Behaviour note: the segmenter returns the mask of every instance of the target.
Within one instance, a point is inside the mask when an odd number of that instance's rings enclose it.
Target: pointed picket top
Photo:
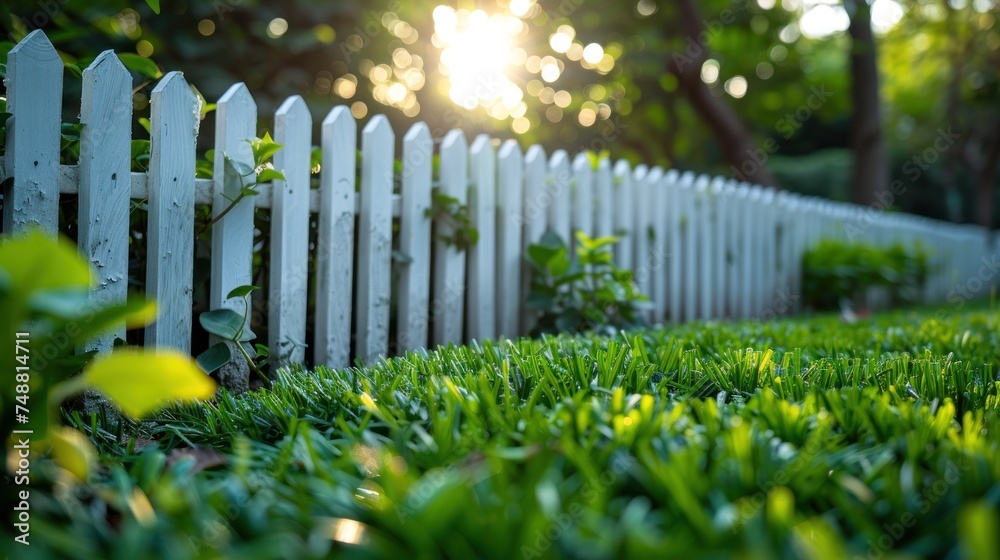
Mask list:
[[[8,56],[9,63],[15,60],[32,65],[52,65],[57,64],[61,71],[63,64],[58,53],[44,32],[40,29],[36,29],[28,34],[9,51]]]
[[[356,120],[354,119],[349,107],[344,105],[338,105],[330,110],[322,122],[322,127],[337,126],[344,126],[347,121],[352,124],[356,131]]]
[[[534,162],[539,160],[546,161],[546,154],[544,148],[537,144],[536,144],[529,147],[524,156],[525,162],[526,165],[530,165]]]
[[[225,133],[223,141],[224,146],[216,146],[217,150],[221,148],[230,152],[235,151],[241,154],[238,158],[241,162],[246,159],[248,163],[252,163],[252,149],[247,140],[252,139],[255,135],[257,108],[256,104],[245,84],[241,82],[231,86],[217,102],[216,117],[217,131],[220,127]],[[215,157],[216,172],[215,176],[221,178],[223,158]],[[241,123],[235,127],[229,126],[230,114],[240,115]],[[251,128],[245,121],[253,120],[253,132],[247,133]],[[237,158],[235,153],[226,153],[230,158]]]
[[[680,174],[676,169],[671,168],[665,172],[662,179],[664,183],[668,185],[672,185],[678,182]]]
[[[153,89],[151,93],[151,99],[182,99],[185,105],[189,103],[193,104],[195,113],[200,109],[198,99],[185,79],[182,72],[176,71],[172,71],[164,75]],[[195,122],[197,123],[199,119],[196,117]]]
[[[503,142],[498,152],[498,159],[505,160],[511,158],[515,158],[518,160],[522,160],[522,154],[520,148],[520,144],[515,140],[510,139]]]
[[[409,143],[421,143],[433,140],[428,126],[425,122],[417,122],[409,128],[404,136],[403,141]]]
[[[696,177],[693,171],[684,171],[681,175],[679,181],[679,185],[684,188],[691,187],[694,183]]]
[[[83,70],[83,76],[85,80],[88,75],[105,79],[111,77],[123,77],[128,78],[131,82],[131,75],[118,56],[113,50],[105,50],[99,54],[89,66]]]
[[[275,118],[282,117],[290,119],[293,122],[300,122],[307,119],[311,122],[311,115],[303,98],[299,95],[293,95],[285,100],[275,112]]]
[[[662,180],[664,174],[664,170],[660,166],[656,166],[650,169],[646,177],[647,182],[652,185],[659,183],[660,180]]]
[[[475,156],[479,155],[484,151],[492,148],[490,136],[484,133],[481,133],[475,137],[470,147],[470,155]]]
[[[649,171],[648,166],[644,164],[637,164],[633,170],[633,178],[637,181],[641,181],[645,179],[646,175]]]
[[[619,159],[614,166],[613,171],[616,176],[621,177],[627,175],[631,173],[631,169],[630,164],[627,160],[623,159]]]
[[[386,116],[381,113],[372,117],[363,129],[362,136],[370,137],[375,141],[384,141],[389,138],[394,138],[394,133]]]
[[[586,152],[579,152],[573,159],[572,164],[572,168],[574,172],[581,171],[591,171],[593,168],[590,162],[590,158]]]
[[[447,132],[445,136],[442,140],[441,147],[442,151],[446,149],[450,150],[454,149],[458,146],[465,148],[467,148],[467,143],[465,135],[463,131],[459,129],[454,129]]]
[[[107,122],[95,123],[92,119],[106,119],[111,118],[115,115],[121,117],[128,113],[126,119],[130,120],[132,107],[130,103],[124,106],[117,100],[108,100],[108,93],[122,97],[126,96],[131,97],[132,77],[113,50],[106,50],[97,56],[95,60],[82,72],[83,90],[80,120],[82,124],[100,124],[105,127]],[[94,89],[99,87],[102,94],[94,94]]]

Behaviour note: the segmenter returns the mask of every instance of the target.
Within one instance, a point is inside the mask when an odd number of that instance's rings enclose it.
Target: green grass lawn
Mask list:
[[[98,437],[107,465],[96,484],[74,488],[60,484],[34,501],[31,554],[16,557],[140,558],[163,557],[313,558],[336,555],[377,558],[716,557],[890,558],[897,557],[1000,558],[1000,380],[1000,313],[983,310],[959,313],[926,310],[895,313],[849,326],[829,317],[768,323],[701,323],[606,338],[562,337],[449,348],[346,371],[283,371],[270,388],[200,406],[171,410],[141,427],[138,439],[100,422],[83,426]],[[195,457],[179,449],[213,447],[226,459],[204,452]]]

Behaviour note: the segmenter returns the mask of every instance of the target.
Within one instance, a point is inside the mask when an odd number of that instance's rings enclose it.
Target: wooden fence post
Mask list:
[[[32,227],[37,227],[54,237],[58,231],[60,160],[60,131],[62,116],[63,64],[51,43],[40,29],[30,33],[7,54],[7,111],[12,114],[7,123],[5,167],[13,179],[4,190],[3,233],[23,232]]]
[[[268,322],[270,360],[277,367],[304,361],[306,338],[306,310],[309,272],[308,268],[312,118],[304,101],[299,95],[288,98],[275,113],[275,141],[284,146],[274,155],[274,167],[285,175],[285,180],[274,180],[272,195],[270,265]]]
[[[194,249],[194,224],[196,141],[199,125],[199,102],[180,72],[169,72],[151,93],[151,147],[148,178],[148,215],[146,289],[147,297],[167,304],[158,306],[157,319],[145,330],[145,345],[152,347],[172,347],[186,353],[191,352]]]
[[[92,296],[93,303],[99,307],[124,303],[127,297],[128,269],[129,218],[131,187],[131,157],[132,77],[112,50],[102,52],[83,73],[82,101],[80,117],[83,127],[80,140],[78,240],[80,252],[90,261],[95,277],[95,286]],[[116,338],[124,338],[125,325],[121,324],[110,333],[99,336],[87,346],[88,350],[109,351]]]
[[[332,368],[349,366],[352,331],[352,294],[354,271],[354,242],[356,197],[357,125],[348,107],[339,106],[331,110],[322,123],[322,156],[320,180],[320,201],[316,255],[317,264],[314,361]]]
[[[240,197],[244,184],[255,180],[253,173],[243,176],[244,171],[253,169],[254,162],[250,141],[256,137],[257,107],[245,85],[240,83],[230,87],[217,104],[214,171],[213,219],[220,219],[212,227],[212,243],[210,287],[210,309],[230,308],[239,313],[250,313],[250,297],[244,310],[242,298],[227,298],[233,288],[251,284],[255,196],[250,196],[234,203]],[[232,355],[237,357],[218,372],[221,384],[237,394],[249,389],[249,367],[239,356],[232,343],[228,343]],[[227,165],[226,159],[232,160],[233,165]]]
[[[387,203],[392,197],[394,177],[394,134],[385,115],[375,115],[362,130],[362,166],[360,200],[358,220],[358,276],[361,280],[357,287],[357,316],[356,321],[357,341],[356,354],[367,363],[387,355],[390,311],[392,232],[392,205]]]
[[[495,338],[496,316],[495,301],[496,279],[496,190],[495,186],[496,176],[495,154],[490,138],[485,134],[479,134],[473,142],[469,150],[470,176],[468,191],[468,205],[472,226],[478,231],[478,241],[468,248],[467,267],[467,298],[466,307],[468,315],[467,338],[479,341]]]
[[[402,200],[400,223],[400,250],[408,261],[403,265],[398,286],[398,327],[397,342],[401,350],[412,350],[426,347],[428,343],[428,312],[430,287],[431,239],[431,221],[427,213],[431,209],[433,142],[429,129],[425,123],[420,122],[413,125],[403,138],[403,153]]]

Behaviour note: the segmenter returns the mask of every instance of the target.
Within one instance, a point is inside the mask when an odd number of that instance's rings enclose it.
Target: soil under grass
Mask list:
[[[86,424],[104,450],[107,469],[92,485],[70,489],[60,484],[33,503],[32,546],[14,557],[135,558],[303,558],[341,556],[374,558],[743,557],[879,558],[906,555],[957,558],[1000,558],[1000,380],[1000,314],[994,311],[944,312],[923,310],[894,313],[851,325],[826,317],[768,323],[701,323],[605,338],[561,337],[445,348],[346,371],[282,371],[271,388],[163,413],[130,439],[127,428]],[[204,451],[192,457],[178,449],[207,446],[221,452],[226,464]],[[157,442],[140,453],[141,439]]]

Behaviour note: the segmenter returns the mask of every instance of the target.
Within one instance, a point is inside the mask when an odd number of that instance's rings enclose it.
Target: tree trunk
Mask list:
[[[1000,160],[1000,134],[993,134],[987,142],[986,150],[974,175],[975,179],[977,207],[977,223],[986,229],[992,229],[994,204],[994,195],[997,165]]]
[[[854,155],[852,198],[856,203],[866,205],[877,205],[882,194],[888,190],[889,178],[888,162],[882,128],[879,94],[879,85],[875,44],[871,26],[871,14],[870,7],[865,0],[844,0],[850,18],[849,33],[852,39],[850,58],[851,76],[851,97],[853,108],[851,136],[851,145]]]
[[[688,49],[683,53],[676,53],[668,59],[667,70],[677,78],[680,91],[712,131],[719,143],[726,159],[731,164],[735,178],[766,186],[777,186],[777,182],[765,165],[770,154],[757,147],[750,132],[734,110],[721,99],[714,96],[701,79],[701,68],[707,58],[708,46],[701,43],[698,37],[703,37],[704,25],[692,0],[676,0],[682,29],[687,39]]]

